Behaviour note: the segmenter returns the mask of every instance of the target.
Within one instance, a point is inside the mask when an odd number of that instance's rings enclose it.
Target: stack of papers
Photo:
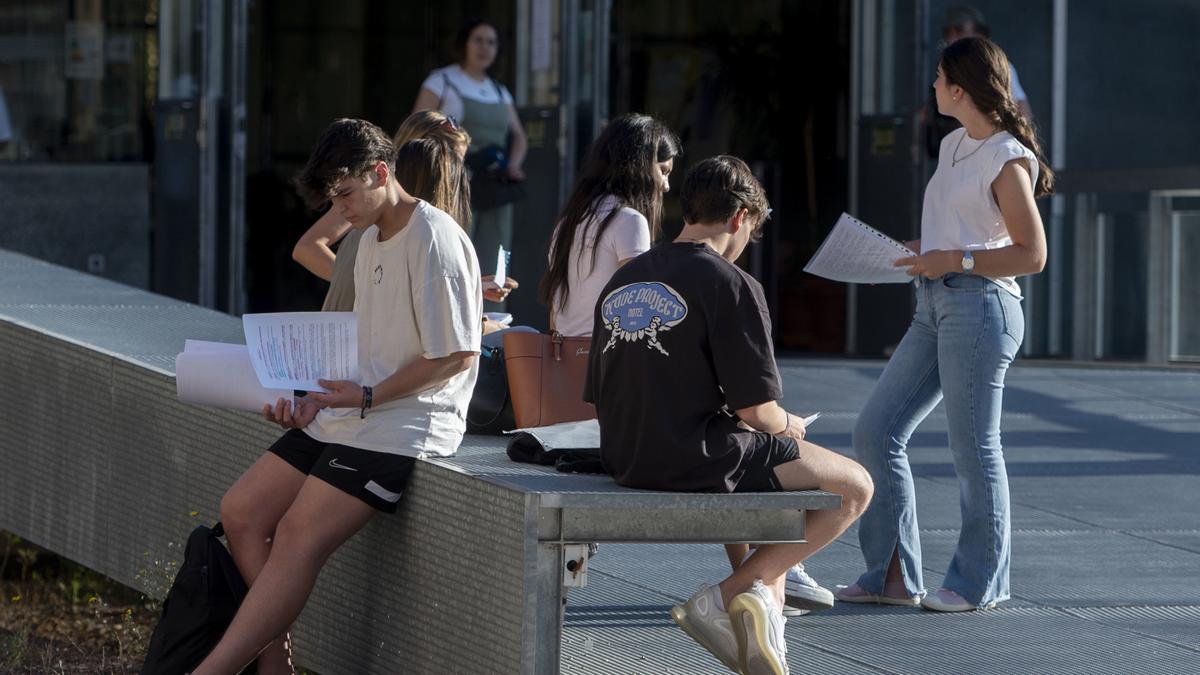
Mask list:
[[[358,381],[357,322],[354,312],[306,312],[298,313],[247,314],[242,318],[246,345],[187,340],[183,352],[176,357],[177,395],[181,401],[193,404],[260,412],[264,404],[273,404],[280,398],[291,398],[294,390],[321,390],[318,379]]]

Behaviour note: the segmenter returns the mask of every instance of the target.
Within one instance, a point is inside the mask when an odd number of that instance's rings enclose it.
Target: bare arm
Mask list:
[[[440,103],[440,97],[432,91],[422,87],[414,104],[412,111],[414,113],[426,110],[437,110]]]
[[[975,253],[976,263],[976,273],[988,276],[1015,276],[1040,273],[1044,269],[1047,256],[1047,246],[1044,226],[1035,203],[1031,176],[1025,160],[1013,160],[1006,163],[992,185],[992,190],[1013,244],[1007,247]]]
[[[351,228],[350,223],[330,209],[304,233],[293,249],[292,258],[312,273],[327,281],[331,280],[336,256],[330,246],[342,238]]]
[[[1006,163],[992,184],[992,191],[1013,243],[1005,247],[971,252],[975,261],[974,274],[990,277],[1017,276],[1040,273],[1044,268],[1047,255],[1046,239],[1043,224],[1035,203],[1030,172],[1024,160],[1015,159]],[[962,272],[962,251],[935,250],[913,257],[896,260],[895,266],[907,266],[909,275],[936,278],[949,273]]]
[[[739,419],[752,429],[763,432],[803,440],[805,433],[804,421],[799,417],[788,413],[773,400],[765,403],[736,410]]]
[[[477,351],[456,352],[444,357],[434,359],[418,358],[402,367],[373,387],[373,405],[407,397],[445,382],[456,375],[469,369],[478,355]],[[320,385],[331,391],[326,393],[310,392],[307,397],[322,407],[349,408],[361,407],[363,395],[362,385],[344,380],[334,381],[319,380]]]

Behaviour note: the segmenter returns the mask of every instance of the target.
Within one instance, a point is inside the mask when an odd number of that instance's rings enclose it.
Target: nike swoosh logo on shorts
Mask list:
[[[357,471],[357,469],[343,465],[338,462],[336,458],[330,460],[329,465],[330,467],[340,469],[353,471]]]

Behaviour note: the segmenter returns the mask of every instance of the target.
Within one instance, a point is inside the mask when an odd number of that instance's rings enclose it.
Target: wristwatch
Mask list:
[[[968,274],[972,274],[975,266],[975,262],[971,250],[965,250],[961,262],[964,273]]]

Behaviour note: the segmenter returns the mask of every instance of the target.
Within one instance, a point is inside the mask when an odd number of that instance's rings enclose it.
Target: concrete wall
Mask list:
[[[1200,80],[1195,74],[1200,68],[1200,4],[1192,0],[1079,0],[1067,2],[1067,77],[1066,164],[1062,168],[1113,170],[1194,165],[1200,162],[1200,125],[1195,124],[1200,104]],[[956,0],[935,0],[930,3],[930,28],[933,41],[939,40],[944,11],[953,5],[970,4],[982,11],[991,28],[992,38],[1003,48],[1017,68],[1047,147],[1050,141],[1053,39],[1053,0],[1021,1],[985,0],[963,3]]]
[[[0,250],[0,370],[23,385],[0,393],[0,508],[0,530],[7,530],[155,597],[163,597],[172,580],[188,533],[196,526],[217,520],[221,494],[281,433],[255,414],[187,406],[176,399],[172,364],[186,337],[237,343],[242,330],[238,319]],[[430,462],[419,462],[397,516],[377,517],[329,560],[293,632],[298,663],[322,673],[528,673],[537,639],[523,633],[527,613],[537,610],[526,589],[526,543],[532,536],[525,495]]]
[[[148,288],[150,279],[150,180],[148,164],[134,163],[85,164],[0,163],[0,247],[141,288]]]

